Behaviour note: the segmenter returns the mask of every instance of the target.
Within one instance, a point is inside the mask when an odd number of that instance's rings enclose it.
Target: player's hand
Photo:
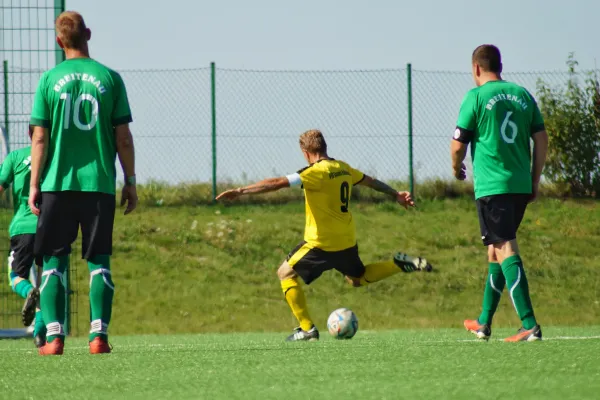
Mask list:
[[[462,181],[466,179],[466,167],[464,163],[461,163],[460,168],[454,170],[454,175],[456,179]]]
[[[40,210],[38,207],[40,200],[41,196],[41,192],[39,187],[35,186],[37,187],[30,187],[29,197],[28,204],[30,208],[34,215],[39,216],[40,214]]]
[[[233,200],[241,196],[242,195],[241,191],[238,187],[237,189],[233,189],[223,192],[216,197],[217,202],[218,201],[223,199],[226,200]]]
[[[396,201],[405,208],[408,209],[409,205],[411,207],[415,207],[415,204],[411,196],[411,192],[398,192],[396,196]]]
[[[531,196],[529,200],[529,203],[536,201],[539,194],[539,184],[533,183],[532,186],[532,192]]]
[[[127,206],[124,215],[131,213],[137,206],[138,201],[137,190],[135,185],[125,185],[122,190],[121,207],[127,203]]]

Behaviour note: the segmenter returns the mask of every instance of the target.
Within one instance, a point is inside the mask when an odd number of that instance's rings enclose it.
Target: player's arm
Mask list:
[[[406,208],[409,206],[414,207],[415,204],[411,196],[410,192],[398,191],[385,183],[377,179],[370,177],[364,173],[362,178],[357,184],[368,187],[374,190],[388,195],[394,198],[398,203],[402,205]]]
[[[465,96],[461,104],[457,123],[451,144],[450,149],[453,173],[456,179],[461,180],[466,180],[466,168],[464,164],[464,160],[466,156],[468,145],[472,141],[476,127],[476,115],[475,111],[476,105],[476,96],[474,92],[470,91]]]
[[[216,198],[216,200],[220,200],[225,199],[232,200],[243,195],[266,193],[276,191],[291,186],[290,177],[279,177],[277,178],[268,178],[247,186],[226,191],[220,194]],[[298,174],[293,174],[298,176],[298,180],[300,179]]]
[[[0,194],[4,192],[10,185],[13,181],[14,177],[14,173],[13,168],[14,165],[12,153],[10,153],[6,158],[3,163],[0,167]]]
[[[40,212],[38,204],[40,193],[40,182],[43,169],[46,163],[49,141],[49,129],[41,126],[34,126],[32,138],[31,153],[31,167],[30,190],[29,206],[34,214],[39,216]]]
[[[546,131],[543,117],[539,108],[533,97],[529,94],[534,104],[532,118],[531,133],[531,137],[534,143],[533,150],[532,168],[531,172],[532,178],[532,194],[531,201],[535,200],[537,196],[539,184],[547,156],[548,146],[548,136]]]
[[[459,180],[466,180],[466,167],[464,164],[464,160],[466,156],[468,145],[455,139],[451,143],[451,150],[450,148],[452,163],[452,167],[455,178]]]
[[[47,154],[48,149],[51,123],[51,117],[49,103],[46,98],[46,83],[47,75],[45,72],[40,79],[34,97],[33,106],[31,114],[30,129],[33,127],[31,151],[31,170],[29,199],[28,203],[33,213],[39,216],[40,212],[38,205],[41,196],[40,185],[41,175],[46,164]]]
[[[125,179],[125,183],[122,190],[121,202],[121,206],[127,204],[125,215],[129,214],[137,207],[138,197],[137,198],[135,167],[135,151],[133,138],[129,126],[132,121],[132,116],[125,85],[121,77],[118,73],[114,72],[112,76],[114,81],[114,107],[112,111],[111,120],[114,130],[117,152],[121,164]]]
[[[548,136],[546,130],[539,130],[531,136],[534,143],[533,149],[532,176],[532,196],[531,201],[535,200],[537,196],[540,181],[547,155],[548,147]]]

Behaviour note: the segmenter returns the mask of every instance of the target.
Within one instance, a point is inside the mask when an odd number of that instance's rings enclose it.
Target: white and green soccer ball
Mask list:
[[[339,308],[332,312],[328,318],[327,325],[329,332],[335,339],[349,339],[353,337],[358,330],[358,320],[354,312],[346,308]]]

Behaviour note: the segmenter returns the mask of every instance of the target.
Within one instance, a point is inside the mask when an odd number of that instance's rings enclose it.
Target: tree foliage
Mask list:
[[[572,52],[566,62],[568,69],[568,79],[565,87],[553,87],[542,80],[538,80],[538,92],[540,108],[545,118],[545,124],[549,137],[549,150],[544,176],[551,182],[565,187],[566,191],[573,196],[594,197],[600,197],[600,86],[597,72],[579,73],[576,68],[578,64]]]

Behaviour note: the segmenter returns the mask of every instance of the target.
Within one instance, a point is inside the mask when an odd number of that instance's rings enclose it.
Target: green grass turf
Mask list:
[[[304,226],[304,207],[301,202],[284,205],[254,205],[141,208],[130,216],[117,216],[114,238],[113,278],[116,285],[114,313],[109,331],[116,335],[195,333],[274,332],[292,328],[296,323],[284,299],[275,271],[288,253],[302,238]],[[391,258],[396,251],[426,256],[438,270],[431,274],[399,274],[364,288],[352,289],[336,272],[328,272],[305,289],[310,313],[321,329],[330,311],[342,306],[353,309],[369,329],[462,327],[462,319],[478,317],[488,264],[486,250],[481,244],[477,215],[473,201],[469,199],[420,201],[418,210],[407,211],[392,203],[375,204],[358,201],[353,206],[361,257],[365,263]],[[600,209],[598,201],[565,201],[546,199],[529,207],[519,233],[519,241],[537,318],[542,325],[555,326],[597,325],[600,320],[600,251]],[[77,259],[72,264],[78,268],[77,286],[78,333],[86,335],[89,326],[88,307],[89,278],[86,264]],[[495,319],[495,326],[517,329],[519,322],[506,291]],[[21,300],[11,292],[3,274],[0,283],[15,311],[11,327],[19,327]]]
[[[461,399],[474,398],[497,399],[597,399],[600,387],[600,327],[581,328],[544,328],[545,341],[536,343],[476,342],[465,330],[401,330],[376,332],[363,330],[352,340],[338,341],[327,335],[318,343],[284,343],[285,334],[266,333],[112,337],[114,354],[91,357],[87,352],[86,341],[81,339],[68,340],[64,357],[38,357],[29,341],[0,341],[0,392],[3,399],[89,399],[93,398],[126,399],[306,399],[346,398],[367,399]],[[495,339],[515,332],[504,329],[495,331]]]

